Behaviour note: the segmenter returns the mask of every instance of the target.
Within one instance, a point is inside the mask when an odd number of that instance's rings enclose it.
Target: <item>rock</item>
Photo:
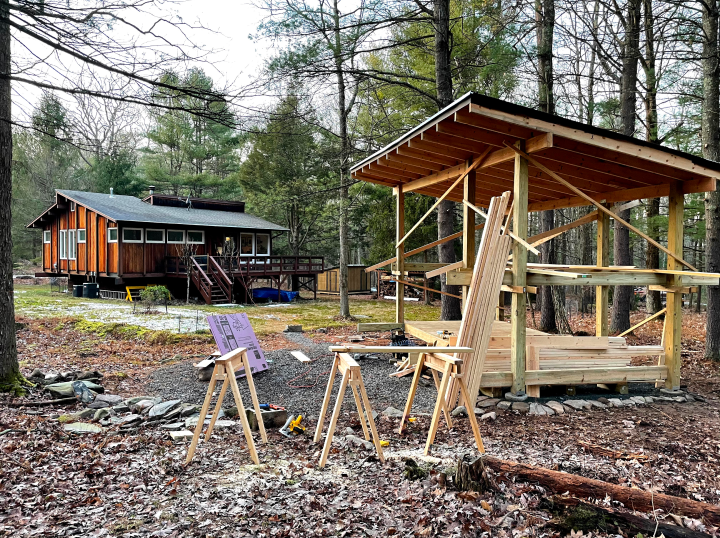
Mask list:
[[[645,400],[647,404],[651,404],[654,403],[655,399],[654,397],[650,396],[645,396]]]
[[[92,424],[77,422],[78,423],[65,424],[63,430],[74,433],[99,433],[103,431],[102,427]]]
[[[238,410],[236,406],[233,406],[229,408],[224,408],[225,414],[227,417],[234,418],[238,416]]]
[[[60,381],[61,381],[61,377],[59,374],[55,373],[47,373],[46,375],[45,373],[44,383],[47,384],[54,384]]]
[[[682,390],[670,389],[664,388],[662,388],[658,391],[662,394],[666,396],[680,396],[685,394]]]
[[[553,410],[556,414],[564,414],[565,412],[563,405],[556,401],[548,401],[545,405],[549,408]]]
[[[87,408],[94,409],[101,409],[110,407],[110,403],[103,401],[93,401],[92,403],[88,404]]]
[[[203,368],[198,368],[198,381],[210,381],[212,377],[214,370],[214,364]]]
[[[496,420],[497,417],[496,412],[489,412],[484,414],[480,417],[482,421],[486,420]]]
[[[76,377],[78,380],[95,379],[99,379],[103,378],[103,373],[102,375],[99,371],[95,370],[96,371],[87,371],[78,373]]]
[[[498,401],[497,407],[498,409],[507,410],[512,406],[512,402],[506,401],[500,401],[499,403]]]
[[[468,415],[467,409],[463,406],[458,406],[451,412],[451,416],[454,417],[467,417]]]
[[[95,398],[95,394],[81,381],[73,381],[72,384],[73,392],[76,399],[80,402],[86,404],[92,403]]]
[[[270,410],[261,410],[261,417],[265,428],[282,428],[288,419],[288,415],[286,409],[278,410],[272,409]],[[250,408],[245,410],[246,414],[251,430],[258,431],[258,420],[254,409]]]
[[[111,415],[111,410],[107,408],[102,408],[104,409],[98,409],[95,413],[93,418],[95,421],[99,421]]]
[[[214,427],[215,429],[219,429],[228,428],[233,426],[236,424],[234,421],[228,420],[217,420],[215,423]]]
[[[530,403],[528,413],[531,415],[538,415],[542,416],[547,415],[547,414],[544,408],[545,407],[540,404],[536,403]]]
[[[32,372],[29,377],[32,379],[39,379],[44,380],[45,378],[45,374],[41,369],[37,368],[32,371]]]
[[[96,410],[91,408],[87,408],[77,414],[78,418],[83,419],[88,419],[94,417]]]
[[[593,407],[600,409],[607,409],[608,405],[599,401],[600,400],[588,400],[588,401],[591,405]]]
[[[132,404],[129,406],[132,411],[136,413],[147,413],[153,407],[160,402],[153,399],[145,399]]]
[[[182,410],[180,415],[186,417],[195,414],[199,414],[201,408],[197,405],[184,403],[181,407]],[[236,417],[237,415],[237,408],[235,408]]]
[[[574,408],[567,405],[563,404],[563,408],[566,413],[572,413],[576,411]]]
[[[390,407],[387,408],[381,413],[385,416],[393,418],[402,418],[404,412],[397,409],[390,406]]]
[[[618,398],[610,398],[609,400],[608,398],[608,403],[611,407],[615,407],[620,408],[625,406],[622,400]]]
[[[345,438],[349,443],[359,447],[365,448],[367,450],[374,450],[374,446],[372,442],[363,439],[354,435],[347,435]]]
[[[152,418],[160,418],[166,415],[170,411],[179,406],[183,402],[179,400],[171,400],[164,402],[159,403],[154,405],[148,412],[148,416]]]
[[[199,418],[199,414],[195,414],[185,419],[185,428],[193,428],[197,425]],[[209,413],[206,417],[204,421],[204,425],[209,425],[210,421],[212,417],[212,413]],[[217,418],[220,419],[225,416],[222,408]],[[225,421],[217,420],[216,425],[220,422],[228,422],[232,425],[232,421]]]
[[[116,413],[120,414],[130,412],[130,410],[129,406],[128,406],[123,403],[117,405],[112,407],[112,408]]]
[[[482,395],[478,397],[476,401],[479,402],[484,401],[488,399],[490,399],[490,397],[483,395]]]
[[[182,407],[175,407],[177,408],[173,409],[162,417],[162,420],[175,420],[181,418],[182,411]]]
[[[527,394],[523,391],[518,391],[515,395],[511,392],[509,392],[505,393],[505,399],[514,402],[524,402],[528,398]]]
[[[374,408],[372,412],[373,420],[376,420],[379,415],[379,414]]]
[[[686,402],[686,398],[683,396],[677,396],[671,399],[676,402],[681,403],[682,403]]]
[[[543,408],[547,415],[550,416],[555,414],[555,411],[551,408],[545,405],[542,405]]]
[[[564,404],[576,410],[590,409],[592,406],[590,403],[584,400],[565,400]]]
[[[687,402],[696,402],[695,397],[689,394],[687,394],[684,396]],[[647,396],[646,399],[647,401]]]
[[[516,401],[512,403],[512,410],[517,411],[521,413],[526,413],[530,410],[530,406],[527,403],[519,401]]]
[[[355,433],[355,432],[352,427],[347,427],[345,430],[345,434],[346,436],[350,435],[354,435]]]
[[[484,408],[495,407],[500,401],[499,399],[495,398],[488,398],[478,403],[477,406],[480,408]]]
[[[160,428],[164,430],[171,431],[178,431],[184,429],[184,423],[182,422],[177,422],[173,423],[170,423],[161,425]]]
[[[606,405],[606,406],[610,406],[610,403],[608,399],[604,397],[599,397],[597,401],[598,401]]]
[[[289,333],[291,332],[296,333],[302,333],[303,331],[302,325],[287,325],[285,329],[284,328],[284,332]]]
[[[136,403],[145,400],[154,400],[154,397],[150,396],[136,396],[138,397],[133,397],[125,400],[124,403],[129,406],[131,406]],[[161,399],[159,401],[155,403],[160,403]]]
[[[143,419],[140,415],[136,414],[131,414],[120,418],[120,419],[117,424],[124,425],[129,425],[134,424],[139,422]]]
[[[643,405],[646,404],[645,398],[642,396],[632,396],[628,399],[635,402],[639,405]]]
[[[100,394],[95,397],[95,402],[107,402],[111,406],[118,405],[123,401],[122,397],[117,395],[107,394]]]
[[[193,432],[186,430],[179,430],[177,431],[170,431],[169,434],[173,441],[177,442],[182,441],[187,441],[192,440],[193,436]]]
[[[316,331],[316,333],[322,334],[326,334],[327,333],[327,329],[325,328],[318,328]]]
[[[46,385],[45,389],[49,391],[54,398],[63,398],[74,397],[75,393],[73,387],[73,383],[78,383],[84,385],[86,388],[98,393],[104,392],[104,387],[88,381],[77,381],[79,382],[66,382],[54,383]]]

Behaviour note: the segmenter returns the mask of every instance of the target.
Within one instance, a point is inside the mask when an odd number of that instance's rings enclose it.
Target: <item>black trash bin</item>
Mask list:
[[[83,285],[74,285],[73,288],[73,297],[83,297],[84,287]]]
[[[99,284],[95,283],[84,283],[83,286],[82,296],[86,298],[94,299],[98,298],[99,294]]]

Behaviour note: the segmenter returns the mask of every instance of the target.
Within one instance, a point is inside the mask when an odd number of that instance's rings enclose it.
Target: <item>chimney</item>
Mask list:
[[[150,196],[154,195],[154,191],[156,187],[153,185],[152,185],[148,187],[149,193]]]
[[[111,186],[110,191],[110,195],[109,195],[111,199],[113,196],[113,189]]]

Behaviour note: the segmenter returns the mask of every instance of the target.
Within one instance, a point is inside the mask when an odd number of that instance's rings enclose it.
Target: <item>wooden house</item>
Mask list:
[[[350,264],[348,267],[348,292],[351,294],[371,294],[371,279],[372,274],[365,271],[367,265],[357,264]],[[318,275],[318,293],[325,294],[339,294],[339,267],[332,267],[327,269],[322,273]]]
[[[181,197],[155,194],[151,188],[149,197],[142,199],[131,196],[63,190],[57,190],[55,203],[29,224],[29,228],[41,229],[43,234],[43,272],[37,276],[67,276],[71,285],[93,280],[108,289],[131,285],[162,284],[178,293],[187,275],[186,261],[190,259],[192,280],[196,291],[208,303],[230,302],[234,298],[243,300],[255,280],[268,279],[280,286],[287,280],[294,290],[302,288],[314,291],[315,277],[324,270],[324,258],[303,256],[275,256],[272,251],[274,238],[288,231],[283,227],[246,213],[243,202]]]

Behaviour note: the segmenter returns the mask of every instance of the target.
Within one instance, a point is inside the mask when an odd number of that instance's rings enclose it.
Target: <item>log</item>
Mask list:
[[[480,492],[493,491],[497,491],[497,486],[494,480],[484,464],[485,455],[475,458],[469,454],[465,454],[458,461],[455,474],[453,480],[453,484],[456,489],[463,491],[476,491]]]
[[[16,408],[22,407],[38,407],[54,405],[61,405],[75,403],[79,401],[74,397],[66,397],[68,398],[63,398],[51,400],[38,401],[10,402],[6,405]]]
[[[640,516],[588,503],[574,497],[554,496],[545,501],[541,501],[541,509],[547,507],[556,518],[549,523],[565,533],[572,531],[592,531],[597,530],[610,533],[610,527],[617,527],[627,535],[634,536],[640,533],[647,536],[658,536],[663,535],[667,538],[709,538],[709,534],[686,528],[678,525],[674,525],[653,519],[647,519]]]
[[[523,464],[501,460],[485,455],[484,464],[499,473],[506,473],[523,481],[535,482],[557,493],[568,492],[575,497],[603,499],[607,496],[633,510],[651,512],[655,509],[660,509],[665,512],[699,519],[714,526],[720,526],[720,506],[689,499],[635,489],[585,477]]]

